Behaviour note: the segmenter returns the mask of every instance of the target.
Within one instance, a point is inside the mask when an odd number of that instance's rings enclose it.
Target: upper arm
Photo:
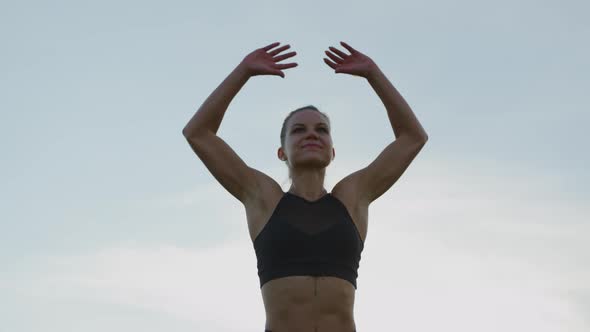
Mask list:
[[[379,197],[389,189],[402,175],[425,144],[426,140],[420,140],[408,135],[400,135],[397,139],[388,145],[370,165],[349,175],[336,185],[350,186],[349,190],[353,192],[355,197],[361,202],[367,205]]]
[[[260,195],[260,185],[262,177],[268,178],[266,175],[248,166],[235,152],[227,143],[213,132],[206,132],[196,137],[185,137],[193,150],[220,184],[235,197],[242,202],[246,203],[245,201]]]

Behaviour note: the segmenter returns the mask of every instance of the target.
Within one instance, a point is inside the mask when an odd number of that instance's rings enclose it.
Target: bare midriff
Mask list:
[[[261,289],[266,313],[266,324],[265,328],[274,332],[292,331],[355,332],[354,311],[355,287],[349,282],[340,278],[324,276],[319,277],[309,276],[290,276],[272,280],[265,283]]]

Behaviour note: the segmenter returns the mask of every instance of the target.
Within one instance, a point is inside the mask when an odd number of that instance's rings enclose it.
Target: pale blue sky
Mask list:
[[[431,331],[580,332],[590,330],[590,222],[587,136],[590,76],[589,5],[587,1],[428,1],[298,2],[280,3],[268,1],[157,2],[4,1],[0,3],[0,122],[1,172],[0,331],[20,332],[107,331],[263,331],[264,310],[256,272],[256,257],[248,235],[244,207],[216,181],[186,142],[181,131],[204,100],[249,52],[276,41],[291,45],[298,67],[285,70],[286,77],[260,76],[252,78],[230,104],[218,133],[248,165],[268,174],[287,190],[287,168],[276,156],[282,119],[292,110],[312,103],[330,116],[336,157],[327,170],[326,189],[330,190],[339,179],[369,164],[394,138],[385,109],[370,85],[362,78],[336,73],[323,62],[324,50],[345,41],[373,59],[405,98],[429,135],[429,141],[399,181],[370,207],[368,236],[360,265],[354,317],[358,331],[377,331],[388,325],[392,331],[421,332]]]

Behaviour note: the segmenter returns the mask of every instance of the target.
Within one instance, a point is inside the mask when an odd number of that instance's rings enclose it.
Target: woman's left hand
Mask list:
[[[329,61],[328,59],[324,58],[324,62],[338,73],[345,73],[366,78],[368,78],[377,68],[377,66],[372,59],[348,45],[347,43],[341,41],[342,46],[346,48],[351,54],[349,55],[333,47],[328,47],[334,54],[333,54],[328,51],[324,51],[334,62]]]

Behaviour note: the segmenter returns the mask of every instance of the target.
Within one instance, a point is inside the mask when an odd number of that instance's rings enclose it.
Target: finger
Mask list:
[[[286,45],[285,45],[270,52],[268,52],[268,54],[273,56],[289,48],[291,46],[288,44]]]
[[[342,63],[343,61],[344,60],[340,58],[327,51],[325,51],[326,55],[335,62],[338,63]]]
[[[350,55],[348,55],[343,52],[339,50],[334,47],[329,47],[329,49],[344,59],[345,58],[349,56]]]
[[[338,66],[334,63],[325,58],[323,58],[324,62],[333,69],[336,69],[337,67]]]
[[[353,48],[349,45],[346,43],[342,41],[340,42],[342,46],[346,48],[351,54],[359,51],[357,51],[357,50]]]
[[[276,42],[271,44],[270,44],[262,48],[263,50],[267,51],[274,47],[275,47],[280,44],[280,42]]]
[[[298,64],[296,63],[290,63],[288,64],[277,64],[276,63],[275,68],[280,69],[286,69],[298,66]]]
[[[276,62],[278,62],[293,56],[296,55],[296,52],[291,52],[289,53],[275,57],[272,60]]]

